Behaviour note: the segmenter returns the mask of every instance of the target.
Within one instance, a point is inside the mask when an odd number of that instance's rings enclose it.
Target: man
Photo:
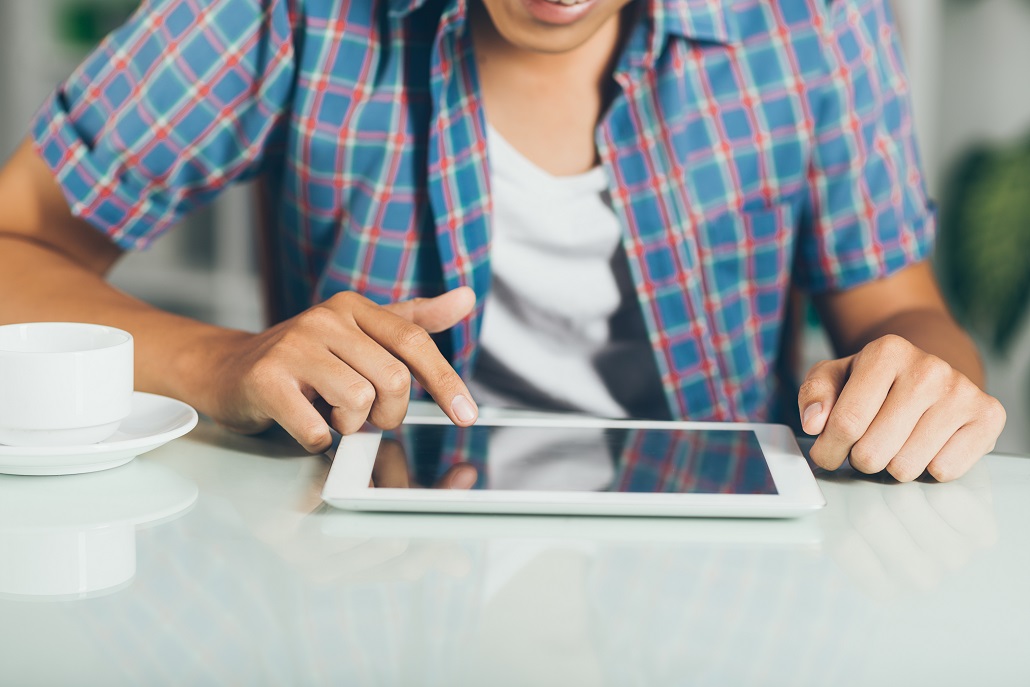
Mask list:
[[[468,426],[478,417],[473,395],[492,400],[599,413],[732,420],[767,418],[787,295],[792,281],[811,292],[842,358],[815,366],[800,389],[799,413],[817,464],[834,469],[849,455],[855,468],[911,480],[926,470],[939,481],[955,478],[992,447],[1006,419],[999,403],[979,389],[984,380],[975,349],[946,312],[928,262],[934,223],[918,162],[895,32],[884,0],[151,0],[105,42],[43,107],[26,142],[0,175],[0,321],[85,319],[123,327],[136,336],[138,388],[181,398],[228,427],[251,433],[278,422],[311,452],[329,445],[329,426],[348,434],[367,421],[387,429],[402,421],[413,375],[455,423]],[[259,335],[227,330],[159,312],[107,286],[102,277],[124,250],[143,247],[180,217],[234,181],[261,175],[269,192],[281,310],[290,317]]]

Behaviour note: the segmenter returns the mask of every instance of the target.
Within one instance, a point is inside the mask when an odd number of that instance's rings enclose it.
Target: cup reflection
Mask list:
[[[97,473],[40,478],[0,475],[0,562],[0,594],[16,598],[57,599],[86,598],[116,591],[129,584],[136,571],[135,528],[140,525],[165,521],[182,514],[195,502],[198,492],[197,486],[165,466],[137,460],[122,467]]]

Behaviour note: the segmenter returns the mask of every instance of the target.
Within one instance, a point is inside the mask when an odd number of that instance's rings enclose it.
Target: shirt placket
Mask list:
[[[705,296],[697,262],[696,223],[689,213],[689,199],[683,175],[675,166],[673,145],[642,85],[655,65],[661,42],[654,39],[646,22],[640,22],[631,33],[621,60],[613,76],[620,89],[597,131],[596,144],[610,181],[613,207],[624,228],[623,242],[671,416],[694,419],[726,419],[731,415],[718,385],[718,360],[706,318]],[[646,207],[634,202],[622,182],[618,149],[630,138],[647,164],[649,180],[656,198]],[[685,320],[662,310],[647,264],[647,259],[675,266],[675,278],[682,295]],[[681,108],[693,106],[685,96]]]

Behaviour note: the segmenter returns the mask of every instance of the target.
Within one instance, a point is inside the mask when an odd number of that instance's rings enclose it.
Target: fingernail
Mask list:
[[[471,423],[475,421],[477,416],[476,409],[468,399],[462,395],[457,395],[452,402],[452,412],[459,421],[463,423]]]
[[[807,429],[810,419],[811,419],[819,415],[823,409],[823,404],[819,401],[808,406],[804,411],[802,419],[802,425]]]

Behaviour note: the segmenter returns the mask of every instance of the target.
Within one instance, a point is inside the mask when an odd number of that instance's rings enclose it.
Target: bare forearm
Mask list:
[[[968,336],[949,315],[937,309],[919,309],[895,314],[863,333],[853,345],[855,351],[878,338],[891,334],[900,336],[924,351],[940,358],[962,373],[982,389],[985,385],[984,370],[976,346]]]
[[[814,300],[839,355],[848,356],[858,353],[871,343],[887,335],[897,335],[923,351],[944,361],[982,389],[984,385],[984,373],[975,345],[950,315],[929,261],[923,261],[909,266],[887,277],[844,291],[819,295]]]
[[[431,299],[417,299],[382,307],[354,293],[343,293],[259,334],[223,329],[165,313],[114,289],[103,278],[122,252],[117,245],[81,218],[73,215],[51,171],[27,140],[0,170],[0,323],[53,320],[87,321],[115,326],[131,332],[135,338],[136,388],[179,398],[228,427],[244,432],[258,432],[278,422],[311,452],[324,451],[331,443],[330,427],[345,435],[359,430],[367,421],[386,430],[398,426],[406,413],[412,374],[429,391],[456,425],[468,426],[478,414],[467,387],[429,337],[450,328],[473,311],[475,294],[465,286]]]
[[[27,238],[0,234],[0,293],[9,294],[0,300],[0,323],[36,321],[81,321],[105,324],[127,330],[134,335],[136,388],[182,399],[196,406],[202,413],[215,414],[217,401],[209,391],[211,373],[218,368],[217,357],[226,347],[215,345],[246,334],[223,329],[167,313],[133,298],[109,285],[102,277],[46,245]]]

